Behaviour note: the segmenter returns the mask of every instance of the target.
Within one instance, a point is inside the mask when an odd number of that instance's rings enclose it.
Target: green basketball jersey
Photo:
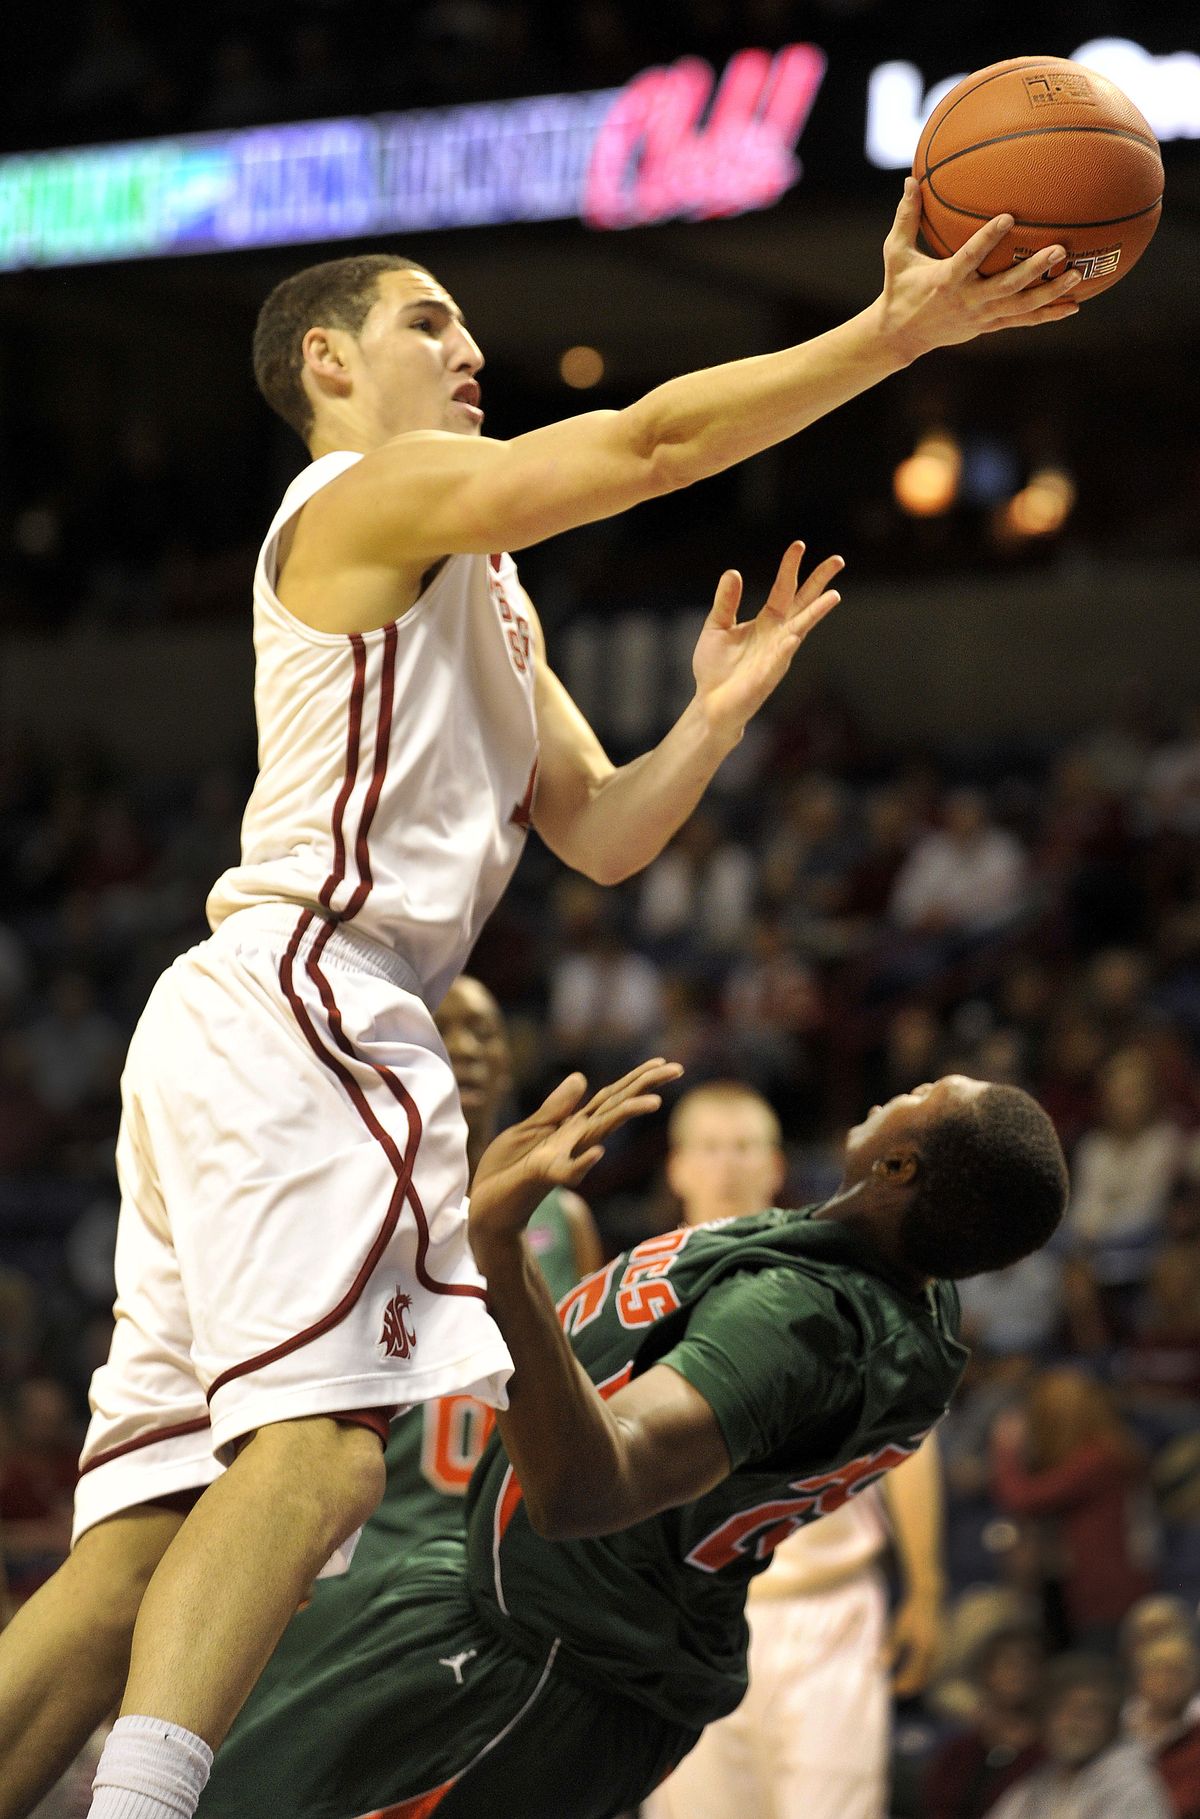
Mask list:
[[[462,1532],[463,1502],[472,1473],[495,1423],[493,1409],[469,1394],[454,1394],[423,1404],[409,1411],[393,1425],[386,1453],[387,1481],[384,1497],[360,1539],[355,1556],[358,1569],[386,1558],[394,1560],[424,1538]],[[556,1188],[539,1204],[527,1229],[529,1243],[553,1296],[557,1301],[573,1287],[577,1278],[572,1232],[562,1205],[562,1191]]]
[[[732,1475],[703,1498],[608,1537],[550,1544],[532,1530],[499,1436],[493,1436],[467,1493],[468,1571],[472,1597],[521,1648],[534,1649],[561,1637],[563,1665],[682,1724],[699,1727],[734,1709],[746,1690],[746,1587],[787,1533],[832,1511],[909,1455],[944,1412],[968,1355],[957,1339],[958,1299],[948,1282],[916,1295],[845,1222],[813,1219],[811,1207],[674,1231],[647,1240],[580,1284],[560,1305],[560,1316],[581,1361],[602,1394],[611,1394],[658,1361],[673,1367],[702,1393],[715,1412],[732,1460]]]

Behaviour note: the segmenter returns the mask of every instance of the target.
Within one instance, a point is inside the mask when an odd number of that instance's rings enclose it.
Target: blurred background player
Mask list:
[[[736,1811],[758,1819],[881,1819],[886,1807],[890,1717],[889,1658],[896,1664],[895,1692],[905,1697],[922,1690],[938,1640],[944,1578],[941,1554],[941,1480],[935,1439],[931,1434],[912,1457],[844,1507],[789,1536],[776,1547],[770,1567],[750,1584],[747,1608],[750,1636],[748,1694],[734,1713],[709,1727],[678,1769],[642,1807],[647,1819],[722,1819]],[[777,1202],[787,1174],[779,1123],[768,1101],[740,1082],[702,1084],[679,1099],[670,1120],[667,1177],[687,1227],[753,1214]],[[887,1584],[879,1563],[894,1539],[905,1590],[887,1636]]]
[[[359,1564],[389,1557],[427,1537],[461,1529],[463,1502],[472,1471],[495,1424],[492,1409],[474,1396],[454,1395],[421,1405],[394,1422],[385,1456],[389,1476],[384,1497],[359,1542]],[[493,994],[476,978],[460,974],[435,1012],[434,1020],[453,1069],[467,1126],[468,1166],[472,1179],[483,1153],[496,1134],[501,1110],[510,1087],[509,1047],[503,1019]],[[599,1238],[586,1202],[571,1189],[553,1188],[533,1212],[528,1230],[529,1245],[556,1301],[602,1262]],[[303,1619],[311,1633],[319,1623],[324,1584],[314,1586],[312,1614]]]

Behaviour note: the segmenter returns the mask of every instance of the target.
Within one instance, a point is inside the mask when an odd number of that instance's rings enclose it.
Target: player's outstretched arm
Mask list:
[[[734,569],[722,575],[692,659],[697,692],[680,718],[655,748],[619,768],[612,765],[580,711],[543,661],[537,668],[537,702],[540,762],[533,821],[540,835],[563,862],[606,885],[622,881],[650,863],[693,811],[722,761],[739,741],[747,723],[782,680],[803,640],[841,598],[830,585],[844,565],[841,556],[828,557],[800,582],[805,545],[797,541],[787,548],[766,602],[756,616],[739,622],[743,580]]]
[[[711,476],[786,439],[934,348],[1009,326],[1034,326],[1071,312],[1072,273],[1044,282],[1048,269],[1066,256],[1061,247],[1047,248],[1011,271],[984,280],[977,269],[1013,223],[1009,215],[989,223],[948,261],[929,260],[915,249],[921,204],[910,179],[884,250],[885,282],[879,298],[856,317],[803,344],[682,375],[657,387],[623,410],[584,413],[504,442],[431,431],[407,433],[373,450],[316,496],[303,515],[318,532],[323,559],[343,569],[361,565],[421,572],[446,555],[520,549]]]
[[[659,1108],[658,1088],[683,1071],[676,1065],[654,1059],[585,1102],[586,1082],[576,1073],[563,1082],[533,1116],[500,1135],[481,1160],[471,1190],[470,1238],[477,1261],[488,1282],[489,1304],[515,1362],[508,1410],[497,1413],[498,1426],[535,1529],[552,1540],[610,1533],[703,1494],[729,1475],[729,1453],[712,1409],[700,1392],[669,1367],[653,1367],[606,1403],[572,1353],[539,1271],[523,1239],[524,1228],[536,1205],[551,1186],[575,1186],[603,1153],[603,1139],[624,1122]]]

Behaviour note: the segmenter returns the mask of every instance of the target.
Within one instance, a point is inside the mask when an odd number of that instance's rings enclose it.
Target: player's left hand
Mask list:
[[[909,1593],[897,1607],[892,1618],[885,1650],[885,1663],[892,1677],[893,1691],[898,1698],[911,1698],[921,1692],[928,1683],[939,1645],[941,1621],[941,1600],[931,1595]]]
[[[469,1228],[471,1235],[512,1236],[522,1231],[540,1201],[554,1186],[575,1188],[604,1153],[604,1140],[627,1121],[660,1109],[660,1088],[682,1075],[682,1065],[656,1058],[640,1064],[618,1081],[601,1089],[583,1103],[588,1084],[582,1073],[572,1073],[549,1096],[535,1114],[501,1133],[489,1146],[478,1164],[470,1191]]]
[[[756,617],[740,624],[737,617],[743,589],[741,574],[730,569],[721,576],[712,607],[695,648],[693,666],[698,700],[713,731],[737,739],[748,721],[780,683],[803,639],[842,598],[829,584],[845,565],[841,556],[831,556],[816,567],[801,586],[798,573],[805,551],[804,542],[796,541],[787,548],[767,600]]]

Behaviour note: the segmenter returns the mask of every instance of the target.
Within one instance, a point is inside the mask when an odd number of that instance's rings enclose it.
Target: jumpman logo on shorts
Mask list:
[[[466,1663],[476,1657],[477,1651],[473,1649],[449,1658],[440,1658],[438,1664],[449,1668],[455,1676],[455,1683],[460,1686],[464,1684],[462,1670]]]

